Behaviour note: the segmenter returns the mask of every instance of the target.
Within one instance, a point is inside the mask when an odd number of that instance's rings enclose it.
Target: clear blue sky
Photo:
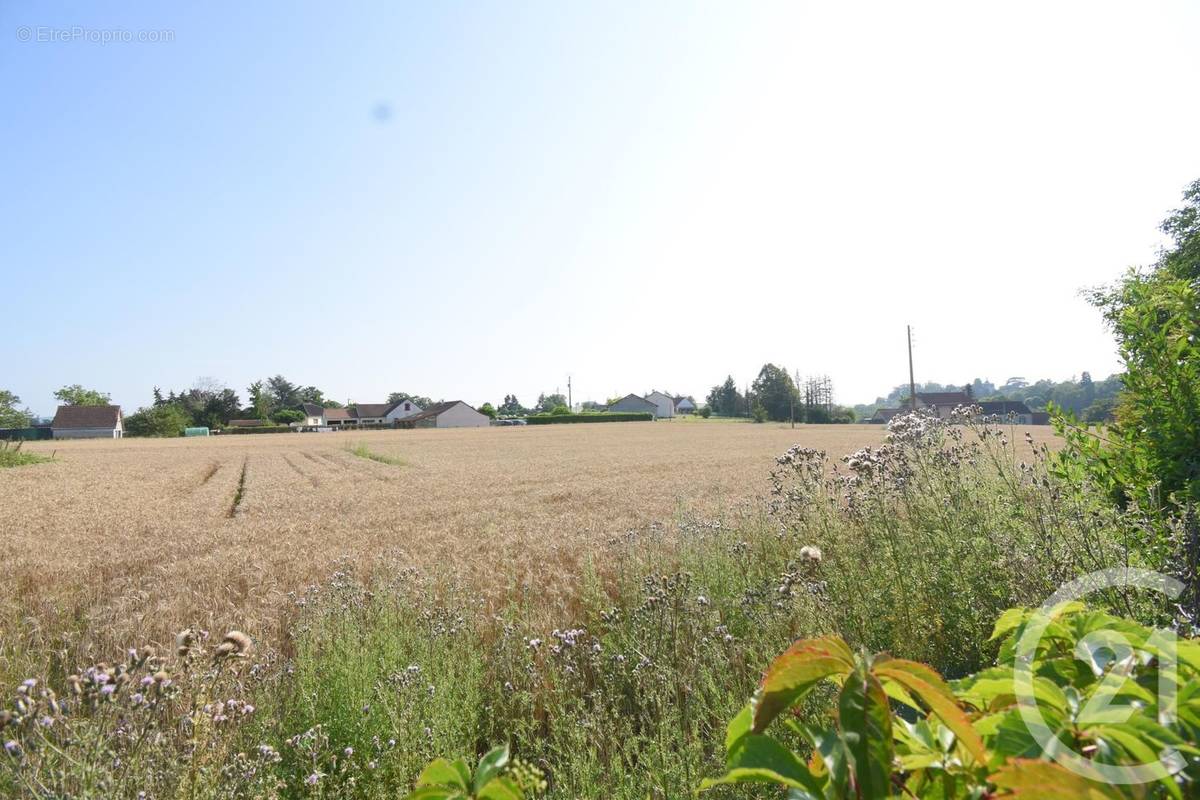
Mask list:
[[[903,324],[916,326],[918,380],[1105,375],[1117,367],[1110,338],[1076,292],[1154,257],[1157,223],[1199,172],[1200,5],[1193,3],[407,3],[201,3],[50,4],[9,1],[0,6],[0,253],[11,347],[0,381],[41,414],[53,412],[53,389],[72,382],[107,391],[129,409],[149,402],[151,387],[184,388],[203,375],[237,388],[276,372],[342,400],[379,401],[392,389],[481,403],[514,391],[526,403],[575,379],[575,400],[657,388],[700,396],[728,373],[747,383],[764,361],[832,375],[840,402],[866,401],[905,379]],[[116,30],[169,41],[93,41]]]

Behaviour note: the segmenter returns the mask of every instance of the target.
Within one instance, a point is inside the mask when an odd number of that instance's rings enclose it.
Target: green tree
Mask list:
[[[78,384],[65,386],[54,392],[54,396],[64,405],[75,406],[91,406],[108,405],[112,401],[109,394],[85,388]]]
[[[788,421],[795,405],[799,405],[799,394],[793,381],[786,370],[771,363],[766,363],[752,385],[752,392],[757,403],[762,405],[769,419],[777,421]]]
[[[491,419],[496,419],[497,413],[496,408],[489,402],[485,402],[479,407],[478,411]]]
[[[1121,506],[1133,500],[1145,507],[1181,506],[1200,502],[1200,179],[1184,192],[1185,207],[1174,211],[1160,227],[1174,242],[1149,270],[1131,270],[1116,284],[1093,291],[1090,297],[1116,336],[1119,355],[1124,365],[1123,386],[1112,423],[1101,438],[1075,424],[1071,414],[1058,413],[1056,423],[1069,443],[1061,465],[1082,470],[1106,489]]]
[[[746,400],[738,390],[732,376],[728,376],[723,383],[713,387],[706,398],[706,402],[712,413],[725,416],[736,416],[743,413],[746,409]]]
[[[280,374],[267,379],[266,385],[273,409],[282,409],[299,407],[302,402],[299,387]]]
[[[20,397],[7,390],[0,390],[0,428],[24,428],[30,424],[30,414],[26,411],[17,410],[16,406],[20,401]]]
[[[182,408],[174,404],[162,404],[140,409],[136,412],[125,417],[124,422],[126,435],[137,437],[173,437],[182,435],[183,429],[193,424],[191,418]]]
[[[535,413],[549,413],[559,406],[567,406],[567,400],[565,396],[559,393],[552,394],[540,394],[536,405],[534,409]]]
[[[270,420],[281,425],[286,425],[295,422],[302,422],[305,418],[305,414],[301,411],[293,409],[282,409],[273,413]]]
[[[268,420],[272,410],[272,402],[265,384],[262,380],[252,383],[247,389],[250,405],[248,412],[254,418]]]
[[[504,400],[498,409],[498,413],[503,416],[520,416],[525,414],[526,410],[520,403],[517,397],[513,394],[509,394],[504,396]]]

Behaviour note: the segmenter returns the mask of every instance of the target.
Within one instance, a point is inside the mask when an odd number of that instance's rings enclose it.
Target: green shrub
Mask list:
[[[599,413],[562,414],[533,415],[527,418],[528,424],[596,423],[607,422],[653,421],[654,417],[651,412],[601,412]]]
[[[699,413],[702,418],[707,419],[712,415],[712,409],[706,405],[700,408]]]
[[[287,425],[292,423],[305,421],[306,416],[302,411],[291,409],[283,409],[271,414],[270,420],[282,425]]]
[[[754,697],[730,723],[725,737],[726,773],[700,783],[702,790],[729,783],[773,783],[790,791],[789,797],[840,799],[898,797],[949,799],[993,797],[1003,790],[1025,797],[1127,798],[1115,780],[1101,780],[1105,770],[1169,762],[1174,752],[1174,775],[1164,768],[1155,778],[1164,797],[1190,792],[1200,774],[1195,744],[1200,737],[1200,639],[1168,646],[1157,631],[1074,603],[1046,612],[1014,609],[1000,617],[991,638],[1001,640],[1001,659],[996,667],[949,684],[926,665],[881,654],[856,654],[837,636],[798,641],[767,668]],[[804,712],[803,700],[826,681],[836,684],[828,712],[818,719],[788,718],[769,736],[768,727],[790,710]],[[1078,769],[1044,759],[1052,741]],[[1037,739],[1028,721],[1035,713],[1044,727]],[[1020,646],[1026,629],[1036,634],[1027,649]],[[801,753],[791,745],[798,740],[806,745]],[[1172,701],[1184,697],[1183,710]],[[1169,698],[1170,709],[1157,705]]]
[[[193,421],[190,415],[176,404],[164,404],[142,408],[124,418],[125,435],[135,437],[176,437],[182,435],[184,428],[192,426]]]
[[[571,410],[565,405],[556,405],[550,412],[551,415],[559,416],[571,414]]]
[[[265,425],[254,427],[227,427],[220,430],[220,435],[270,434],[275,433],[285,433],[294,431],[292,427],[279,425],[273,426]]]

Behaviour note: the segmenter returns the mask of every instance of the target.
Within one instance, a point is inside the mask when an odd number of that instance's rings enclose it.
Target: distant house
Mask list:
[[[397,425],[404,428],[443,428],[486,427],[490,425],[491,419],[460,400],[433,404],[427,409],[398,420]]]
[[[53,438],[58,439],[83,438],[121,438],[124,432],[121,408],[116,405],[104,405],[100,406],[59,406],[51,426]]]
[[[388,424],[387,414],[391,409],[393,404],[383,403],[381,404],[357,404],[349,408],[357,425],[381,425]]]
[[[1010,421],[1016,424],[1027,425],[1034,424],[1033,413],[1023,401],[1005,401],[981,401],[974,404],[981,408],[981,412],[984,417],[1000,418],[1004,421]]]
[[[303,403],[301,407],[306,419],[299,423],[294,424],[299,427],[323,427],[327,425],[325,413],[326,409],[318,404],[310,403]]]
[[[410,400],[404,400],[393,403],[385,415],[387,420],[393,422],[421,413],[423,409],[415,403]]]
[[[918,408],[928,409],[941,419],[949,419],[956,407],[974,405],[973,399],[964,392],[945,392],[917,393],[917,402]]]
[[[874,415],[864,422],[871,424],[887,424],[898,414],[902,413],[904,409],[892,408],[880,408],[875,411]]]
[[[675,399],[675,412],[678,414],[690,414],[695,413],[696,409],[695,403],[689,397],[679,397]]]
[[[1036,425],[1050,425],[1050,416],[1049,412],[1041,411],[1035,411],[1031,413],[1031,424]]]
[[[657,390],[645,396],[645,399],[654,404],[656,408],[655,413],[657,419],[673,418],[675,411],[675,401],[673,397]]]
[[[327,425],[331,427],[347,427],[357,424],[357,419],[351,414],[351,409],[345,408],[324,408],[324,417]]]
[[[631,393],[609,405],[607,410],[610,412],[638,412],[655,414],[657,417],[658,406],[653,402],[643,397]]]

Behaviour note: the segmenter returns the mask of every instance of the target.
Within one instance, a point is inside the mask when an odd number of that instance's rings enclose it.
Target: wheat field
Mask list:
[[[163,639],[184,624],[242,627],[269,641],[282,641],[289,603],[340,565],[366,572],[411,567],[448,574],[477,589],[483,600],[514,599],[550,604],[570,603],[583,577],[615,571],[638,532],[675,529],[683,519],[732,524],[758,507],[774,458],[794,443],[826,450],[835,457],[882,440],[879,426],[797,426],[676,420],[671,422],[213,437],[201,439],[36,442],[29,450],[55,455],[51,463],[0,471],[5,551],[0,567],[0,607],[8,634],[44,646],[54,634],[97,649]],[[1029,428],[1039,442],[1053,438],[1050,428]]]

